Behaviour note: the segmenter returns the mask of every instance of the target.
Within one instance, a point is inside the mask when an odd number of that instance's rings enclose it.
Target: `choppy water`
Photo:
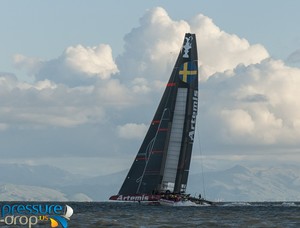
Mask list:
[[[69,222],[69,227],[80,227],[91,228],[95,227],[99,228],[106,227],[129,227],[146,228],[189,227],[280,227],[284,228],[289,227],[300,227],[300,202],[292,203],[273,202],[257,203],[221,203],[216,206],[180,207],[157,206],[141,205],[134,203],[113,203],[109,202],[83,203],[67,202],[75,211]],[[51,227],[48,223],[42,227]],[[41,227],[36,225],[32,227]],[[59,203],[63,205],[66,203]]]

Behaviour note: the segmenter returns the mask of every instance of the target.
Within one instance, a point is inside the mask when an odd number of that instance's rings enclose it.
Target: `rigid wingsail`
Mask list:
[[[194,140],[196,120],[198,105],[198,65],[196,39],[195,34],[186,33],[184,39],[183,44],[173,70],[153,119],[140,148],[126,177],[119,191],[118,195],[111,196],[109,200],[136,201],[158,201],[168,196],[179,198],[187,197],[186,192],[193,145]]]

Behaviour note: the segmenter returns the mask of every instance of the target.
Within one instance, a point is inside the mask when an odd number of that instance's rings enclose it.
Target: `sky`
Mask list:
[[[207,169],[219,169],[237,164],[252,165],[300,163],[300,106],[298,85],[300,81],[300,16],[298,12],[300,2],[292,0],[280,1],[242,1],[234,0],[186,1],[180,4],[170,1],[116,1],[82,1],[76,0],[54,1],[30,1],[0,0],[0,25],[1,29],[0,50],[0,147],[1,163],[49,164],[83,175],[102,175],[128,169],[136,154],[155,111],[180,49],[185,32],[195,33],[197,37],[200,79],[200,101],[197,127],[199,143],[194,146],[192,169],[196,172],[201,162]]]

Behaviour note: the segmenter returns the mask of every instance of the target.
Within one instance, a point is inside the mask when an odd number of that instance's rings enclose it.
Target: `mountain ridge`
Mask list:
[[[89,177],[76,175],[62,169],[48,165],[46,166],[41,165],[37,166],[30,165],[0,164],[0,200],[51,200],[66,201],[70,200],[83,201],[107,201],[110,196],[117,193],[123,183],[127,170],[106,175],[101,175],[94,177]],[[201,194],[210,200],[217,201],[300,201],[300,167],[287,165],[280,166],[266,167],[256,166],[248,167],[240,165],[235,165],[233,167],[223,170],[192,174],[190,175],[188,185],[187,192],[193,195]]]

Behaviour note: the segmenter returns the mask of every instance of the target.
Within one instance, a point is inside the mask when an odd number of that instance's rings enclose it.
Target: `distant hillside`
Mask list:
[[[238,165],[232,168],[223,171],[204,173],[205,181],[206,196],[208,199],[226,201],[300,201],[300,167],[283,167],[261,168],[248,168]],[[202,175],[198,174],[195,175],[191,175],[189,189],[192,192],[199,192],[199,185],[202,189]]]
[[[79,201],[107,201],[110,195],[117,194],[121,186],[126,175],[127,171],[120,172],[108,175],[95,177],[91,178],[75,175],[55,167],[47,166],[13,165],[0,165],[0,200],[53,200],[64,201],[68,200]],[[245,167],[237,165],[229,169],[201,174],[194,174],[189,176],[188,192],[197,195],[200,193],[204,196],[202,175],[204,176],[205,190],[205,195],[207,199],[218,201],[300,201],[300,167],[296,166],[287,166],[263,168],[259,167]]]
[[[111,195],[116,194],[118,193],[119,189],[123,183],[125,177],[127,173],[127,171],[122,171],[124,172],[120,172],[107,175],[90,178],[87,178],[83,180],[79,183],[75,185],[71,185],[61,188],[64,192],[68,192],[70,194],[74,194],[74,193],[79,191],[84,193],[90,197],[95,201],[107,201]]]
[[[84,194],[78,195],[68,196],[65,194],[57,190],[52,189],[43,187],[32,186],[22,185],[7,184],[3,184],[1,185],[0,186],[0,201],[68,201],[72,200],[77,201],[91,201],[91,199],[85,195]]]
[[[75,190],[71,193],[67,192],[62,192],[61,189],[64,186],[68,186],[82,181],[82,177],[70,173],[59,168],[45,165],[39,165],[35,166],[15,164],[0,164],[0,201],[20,201],[18,200],[44,201],[50,200],[55,201],[91,201],[92,199],[83,193]]]

